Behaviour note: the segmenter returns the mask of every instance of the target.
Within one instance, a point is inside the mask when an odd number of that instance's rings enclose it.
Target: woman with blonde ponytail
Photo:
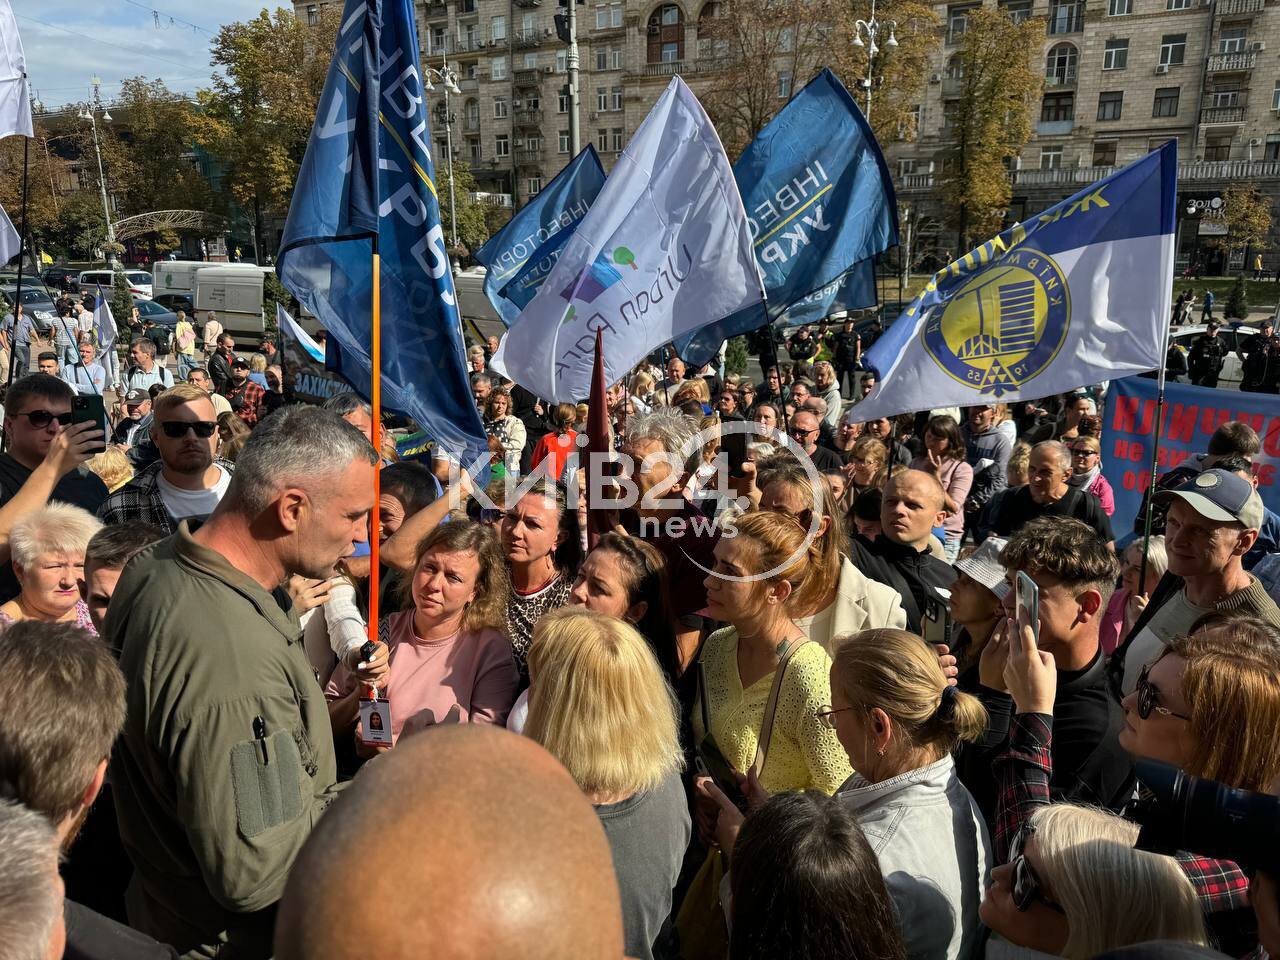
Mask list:
[[[900,629],[875,629],[838,639],[831,674],[831,705],[820,712],[847,753],[855,773],[837,795],[860,824],[879,859],[911,960],[965,960],[978,954],[982,938],[978,911],[991,867],[990,841],[979,809],[957,775],[950,751],[959,743],[977,740],[986,727],[987,713],[978,699],[949,686],[933,650],[917,636]]]

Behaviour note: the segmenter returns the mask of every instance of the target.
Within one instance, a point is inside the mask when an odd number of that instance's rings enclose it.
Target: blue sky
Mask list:
[[[187,93],[210,83],[209,44],[221,24],[249,19],[265,8],[273,9],[283,4],[249,0],[120,0],[11,0],[25,51],[28,75],[39,98],[48,108],[88,99],[90,80],[95,73],[101,78],[103,99],[114,98],[123,79],[139,75],[163,79],[171,89]]]

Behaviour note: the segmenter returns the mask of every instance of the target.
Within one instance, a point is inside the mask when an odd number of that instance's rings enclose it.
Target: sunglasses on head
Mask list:
[[[216,422],[204,421],[167,421],[160,424],[161,429],[168,438],[177,439],[183,438],[190,429],[199,439],[207,439],[212,437],[218,426]]]
[[[1152,664],[1148,664],[1142,668],[1137,679],[1135,690],[1137,697],[1137,711],[1140,718],[1144,720],[1148,719],[1153,711],[1163,716],[1176,718],[1189,721],[1190,717],[1173,711],[1163,706],[1158,703],[1160,692],[1158,687],[1149,681],[1149,675]]]
[[[1037,900],[1058,913],[1065,913],[1060,905],[1048,899],[1044,894],[1041,882],[1024,854],[1025,843],[1035,832],[1034,828],[1028,824],[1019,829],[1012,841],[1009,850],[1009,863],[1013,870],[1012,898],[1015,906],[1019,912],[1026,912]]]
[[[56,414],[42,409],[38,409],[17,415],[26,417],[33,428],[40,429],[47,428],[55,419],[61,425],[65,426],[73,422],[73,414],[69,411]]]

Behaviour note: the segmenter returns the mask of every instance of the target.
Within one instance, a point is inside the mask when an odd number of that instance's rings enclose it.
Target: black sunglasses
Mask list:
[[[173,439],[179,439],[185,436],[189,429],[200,439],[207,439],[212,437],[218,426],[216,422],[204,421],[167,421],[160,424],[162,430],[167,437]]]
[[[1012,898],[1015,906],[1019,912],[1026,912],[1037,900],[1056,912],[1065,913],[1064,909],[1058,904],[1050,900],[1044,895],[1041,882],[1023,852],[1026,840],[1035,834],[1035,829],[1028,824],[1023,826],[1017,833],[1010,844],[1009,855],[1009,862],[1013,869],[1013,879]]]
[[[1149,673],[1152,665],[1148,664],[1142,668],[1137,679],[1135,689],[1137,696],[1137,709],[1139,717],[1144,720],[1148,719],[1153,711],[1165,716],[1190,721],[1190,717],[1173,711],[1163,706],[1158,703],[1160,693],[1159,688],[1149,681]]]
[[[65,426],[73,422],[73,413],[69,411],[55,414],[42,408],[17,415],[26,417],[33,428],[40,429],[47,428],[55,419],[61,425]]]

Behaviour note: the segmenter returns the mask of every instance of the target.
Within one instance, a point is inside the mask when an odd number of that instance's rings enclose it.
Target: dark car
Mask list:
[[[49,294],[42,286],[30,286],[25,282],[20,293],[24,311],[30,315],[38,331],[43,334],[49,331],[57,316],[56,307]],[[0,287],[0,294],[10,311],[17,296],[17,285],[7,283]]]
[[[46,286],[69,292],[78,292],[79,288],[78,278],[80,270],[62,266],[54,266],[45,269],[40,276]]]
[[[171,330],[176,329],[177,319],[176,313],[167,309],[155,301],[135,298],[134,305],[138,310],[139,317],[144,320],[151,319],[158,325],[163,326]]]
[[[156,303],[168,310],[175,312],[181,310],[185,312],[189,318],[194,316],[194,309],[191,296],[183,294],[163,294],[154,298],[152,302]]]

